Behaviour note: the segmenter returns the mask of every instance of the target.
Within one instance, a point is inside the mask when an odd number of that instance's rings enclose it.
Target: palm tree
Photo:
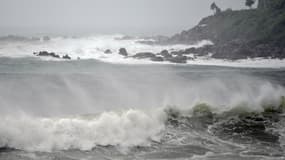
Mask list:
[[[213,9],[215,12],[215,14],[217,14],[221,12],[221,9],[217,6],[215,2],[213,2],[210,7],[212,11]]]

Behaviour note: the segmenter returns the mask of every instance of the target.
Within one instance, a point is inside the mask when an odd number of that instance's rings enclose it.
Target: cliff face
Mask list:
[[[215,58],[229,58],[234,57],[234,59],[238,58],[257,57],[262,57],[285,58],[285,0],[260,0],[258,9],[235,11],[228,10],[212,16],[207,17],[201,20],[199,24],[193,28],[175,35],[169,39],[169,42],[174,43],[192,43],[200,40],[207,39],[211,40],[215,43],[216,49],[213,50]]]

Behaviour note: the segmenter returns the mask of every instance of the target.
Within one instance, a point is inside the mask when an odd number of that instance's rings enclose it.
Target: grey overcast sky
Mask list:
[[[214,1],[223,9],[229,8],[236,9],[240,9],[245,8],[244,4],[246,0],[0,0],[0,34],[46,34],[50,33],[57,34],[110,34],[121,33],[135,35],[133,34],[158,35],[156,34],[170,35],[192,27],[199,22],[202,17],[212,14],[209,6]]]

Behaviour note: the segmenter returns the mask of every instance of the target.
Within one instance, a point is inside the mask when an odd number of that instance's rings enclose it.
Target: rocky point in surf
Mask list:
[[[224,11],[218,12],[211,16],[202,19],[196,26],[189,30],[184,31],[171,37],[168,39],[160,41],[160,43],[172,44],[175,43],[180,44],[182,43],[187,44],[206,39],[211,40],[214,44],[213,48],[206,49],[206,51],[195,51],[199,55],[204,55],[211,52],[213,58],[224,59],[232,59],[230,60],[261,57],[262,58],[277,58],[281,59],[285,58],[285,0],[259,0],[258,8],[241,10],[234,10],[228,9]]]
[[[254,0],[220,0],[215,2],[204,0],[154,0],[127,0],[119,1],[113,0],[111,6],[108,0],[85,1],[51,0],[46,1],[30,0],[21,1],[1,0],[0,5],[0,98],[0,160],[219,160],[285,160],[285,61],[282,57],[284,16],[284,1],[278,0]],[[204,19],[192,29],[170,37],[153,35],[166,31],[165,35],[171,35],[185,27],[189,27],[204,15],[211,15],[209,7],[216,13]],[[11,22],[21,28],[10,33]],[[27,30],[26,26],[44,26],[44,28]],[[225,10],[229,5],[235,8]],[[84,33],[77,33],[81,27]],[[140,29],[138,34],[132,28]],[[8,26],[8,30],[2,29]]]

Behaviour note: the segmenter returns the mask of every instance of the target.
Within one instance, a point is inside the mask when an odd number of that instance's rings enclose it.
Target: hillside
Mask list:
[[[212,51],[215,58],[241,59],[241,58],[256,57],[285,58],[285,0],[273,0],[269,1],[265,0],[260,0],[259,8],[255,9],[235,11],[229,10],[204,18],[200,21],[198,25],[191,29],[175,35],[166,41],[169,43],[192,43],[204,39],[208,39],[214,42],[215,46]],[[266,2],[265,6],[261,5]]]

